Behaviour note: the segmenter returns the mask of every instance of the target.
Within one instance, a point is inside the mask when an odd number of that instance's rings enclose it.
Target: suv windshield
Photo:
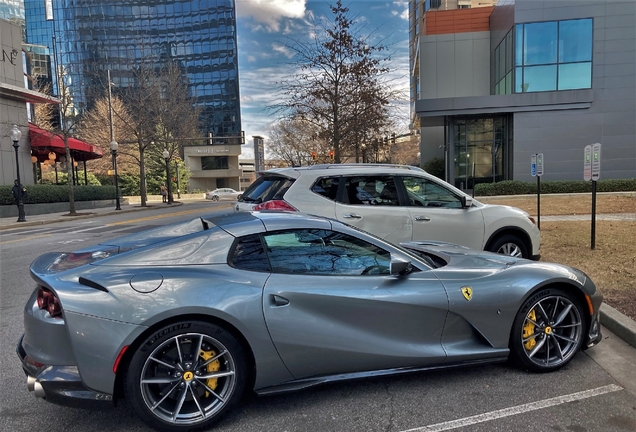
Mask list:
[[[260,203],[273,200],[283,199],[283,196],[295,180],[286,177],[274,176],[264,176],[257,179],[243,194],[239,201],[247,202]]]

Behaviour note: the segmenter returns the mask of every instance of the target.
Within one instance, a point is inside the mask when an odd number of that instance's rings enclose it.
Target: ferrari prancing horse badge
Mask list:
[[[461,288],[461,291],[464,297],[467,301],[470,301],[472,298],[472,288],[468,286],[465,286]]]

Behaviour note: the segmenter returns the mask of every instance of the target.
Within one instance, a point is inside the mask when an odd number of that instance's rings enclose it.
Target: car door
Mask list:
[[[400,205],[396,185],[393,176],[387,175],[360,175],[344,177],[340,180],[343,184],[343,192],[339,195],[336,207],[336,218],[340,221],[376,235],[396,244],[402,242],[412,240],[412,223],[410,214],[407,208]]]
[[[420,367],[444,362],[445,353],[441,345],[441,338],[448,308],[448,299],[443,286],[431,271],[419,271],[400,277],[389,275],[390,252],[354,236],[329,230],[306,229],[275,232],[263,236],[272,273],[265,286],[263,296],[263,311],[270,335],[282,360],[295,378],[402,367]]]
[[[459,195],[440,183],[424,177],[414,176],[400,176],[406,195],[406,207],[409,211],[413,226],[412,241],[433,240],[454,243],[477,249],[482,249],[484,241],[484,222],[481,209],[477,207],[463,208]]]

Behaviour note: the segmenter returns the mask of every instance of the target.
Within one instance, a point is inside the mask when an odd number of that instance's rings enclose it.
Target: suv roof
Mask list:
[[[320,164],[307,166],[293,167],[277,168],[259,172],[259,174],[268,174],[283,173],[291,171],[324,170],[332,170],[336,169],[338,170],[347,169],[354,170],[358,169],[365,170],[381,170],[392,169],[407,170],[421,172],[425,172],[422,168],[414,166],[394,164],[375,164],[349,163],[347,164]]]

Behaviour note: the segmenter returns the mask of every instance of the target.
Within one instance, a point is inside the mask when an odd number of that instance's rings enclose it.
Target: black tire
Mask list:
[[[210,198],[214,201],[219,201],[219,196],[214,195]]]
[[[548,372],[556,370],[566,365],[580,349],[583,343],[587,327],[585,319],[585,311],[578,300],[566,290],[553,288],[539,290],[524,302],[515,319],[510,338],[510,352],[511,360],[524,368],[539,372]]]
[[[492,242],[488,250],[492,252],[515,257],[520,257],[528,259],[530,258],[528,248],[523,240],[514,234],[507,234],[496,238],[494,242]]]
[[[156,430],[169,432],[180,431],[193,431],[208,428],[236,405],[242,397],[246,386],[249,371],[247,361],[241,346],[229,332],[214,324],[198,321],[183,321],[160,328],[142,343],[132,357],[125,379],[125,394],[135,413],[147,424]]]

